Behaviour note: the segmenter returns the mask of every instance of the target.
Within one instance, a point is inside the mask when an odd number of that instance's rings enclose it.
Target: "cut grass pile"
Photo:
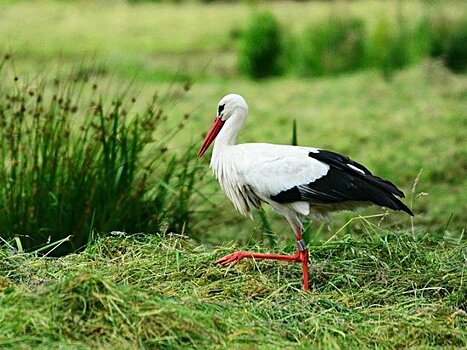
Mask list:
[[[448,239],[439,235],[421,232],[415,234],[383,231],[365,223],[366,233],[358,237],[347,235],[311,246],[311,293],[301,292],[299,265],[247,260],[230,269],[211,264],[215,259],[238,248],[230,244],[215,248],[202,247],[181,236],[120,235],[100,239],[88,246],[84,252],[56,259],[15,252],[5,243],[0,251],[0,306],[0,345],[4,348],[113,348],[205,348],[209,346],[216,348],[356,348],[460,347],[467,346],[467,287],[465,283],[467,268],[466,241]],[[290,246],[284,250],[290,254],[294,248]],[[253,245],[252,250],[264,250]]]

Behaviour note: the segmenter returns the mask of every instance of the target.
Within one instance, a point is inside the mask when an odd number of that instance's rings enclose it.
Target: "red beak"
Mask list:
[[[211,127],[206,136],[198,153],[198,158],[201,158],[215,138],[221,129],[224,124],[225,120],[224,122],[220,117],[216,117]]]

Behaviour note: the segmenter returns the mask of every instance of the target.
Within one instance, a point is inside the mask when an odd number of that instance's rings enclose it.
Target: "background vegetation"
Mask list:
[[[467,346],[466,327],[465,254],[467,145],[465,141],[467,90],[465,67],[466,6],[458,2],[278,2],[249,4],[233,2],[167,4],[112,2],[1,2],[0,155],[0,260],[0,345],[14,348],[159,347],[307,347],[330,348]],[[210,175],[207,159],[195,160],[196,149],[214,116],[217,101],[228,92],[239,92],[249,100],[251,115],[239,141],[262,141],[316,146],[345,153],[401,187],[417,216],[412,220],[400,213],[387,213],[378,208],[366,209],[364,219],[357,213],[334,214],[328,223],[309,223],[306,236],[312,247],[312,293],[300,293],[300,267],[269,262],[248,262],[227,270],[210,265],[214,259],[237,248],[228,241],[234,241],[244,249],[292,252],[294,248],[288,223],[268,210],[257,213],[254,224],[237,214]],[[49,256],[74,253],[54,260]],[[293,120],[298,127],[292,136]]]
[[[167,118],[163,105],[168,103],[154,94],[140,114],[131,110],[137,102],[138,91],[125,88],[114,91],[99,87],[99,81],[88,77],[80,70],[51,77],[37,77],[30,81],[11,75],[10,58],[7,53],[0,64],[4,69],[0,97],[1,138],[4,142],[0,156],[0,179],[1,189],[0,232],[5,232],[7,239],[20,234],[21,249],[38,248],[46,242],[66,241],[53,254],[61,254],[82,248],[92,238],[93,230],[108,232],[116,228],[130,232],[158,232],[161,224],[169,226],[171,230],[180,231],[188,220],[191,194],[198,168],[193,164],[194,156],[190,148],[181,155],[166,155],[165,142],[184,125],[180,124],[173,130],[162,130]]]
[[[279,61],[284,62],[283,72],[293,72],[302,76],[312,76],[333,75],[363,69],[376,68],[387,74],[404,67],[418,63],[423,59],[430,57],[441,60],[450,69],[457,72],[464,71],[467,67],[467,20],[463,18],[454,18],[447,15],[443,10],[428,12],[418,19],[408,19],[402,9],[402,4],[398,3],[399,11],[395,18],[381,17],[373,24],[359,17],[346,13],[331,13],[326,17],[306,27],[303,33],[298,35],[289,33],[281,35],[289,37],[287,48],[283,48],[282,39],[278,32],[284,31],[271,13],[258,13],[253,16],[252,21],[244,35],[240,59],[242,71],[253,78],[260,78],[278,73],[278,69],[265,71],[264,69]],[[281,58],[287,52],[287,60]]]

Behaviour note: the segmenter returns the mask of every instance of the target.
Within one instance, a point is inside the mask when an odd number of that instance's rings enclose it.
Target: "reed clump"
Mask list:
[[[161,225],[179,231],[188,224],[191,189],[195,181],[197,169],[192,162],[194,156],[191,150],[176,155],[166,151],[171,137],[180,129],[179,125],[169,126],[163,100],[156,94],[147,101],[139,101],[138,92],[129,86],[116,91],[106,91],[104,76],[97,74],[78,74],[82,69],[29,79],[15,75],[10,55],[5,55],[0,64],[0,137],[2,144],[0,151],[0,231],[4,239],[20,238],[20,249],[35,248],[67,238],[55,252],[60,254],[78,249],[86,244],[96,231],[125,230],[129,232],[157,232]],[[186,87],[180,86],[182,93]]]

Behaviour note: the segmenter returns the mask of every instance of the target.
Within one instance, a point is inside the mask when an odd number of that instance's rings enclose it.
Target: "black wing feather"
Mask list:
[[[305,200],[314,203],[323,203],[328,204],[349,201],[367,201],[396,210],[402,210],[413,216],[413,212],[395,196],[403,197],[405,195],[395,185],[388,181],[373,175],[366,167],[352,160],[347,157],[334,152],[319,150],[319,152],[309,152],[310,157],[330,165],[330,169],[326,175],[308,184],[301,184],[270,197],[275,201],[282,203]]]
[[[331,151],[320,150],[316,153],[310,152],[309,156],[313,158],[328,164],[336,168],[352,174],[358,176],[365,178],[367,182],[368,182],[389,192],[402,198],[405,198],[404,193],[397,188],[394,184],[389,181],[385,180],[373,175],[367,168],[360,164],[350,159],[350,158]],[[349,164],[363,171],[364,174],[348,166]]]

